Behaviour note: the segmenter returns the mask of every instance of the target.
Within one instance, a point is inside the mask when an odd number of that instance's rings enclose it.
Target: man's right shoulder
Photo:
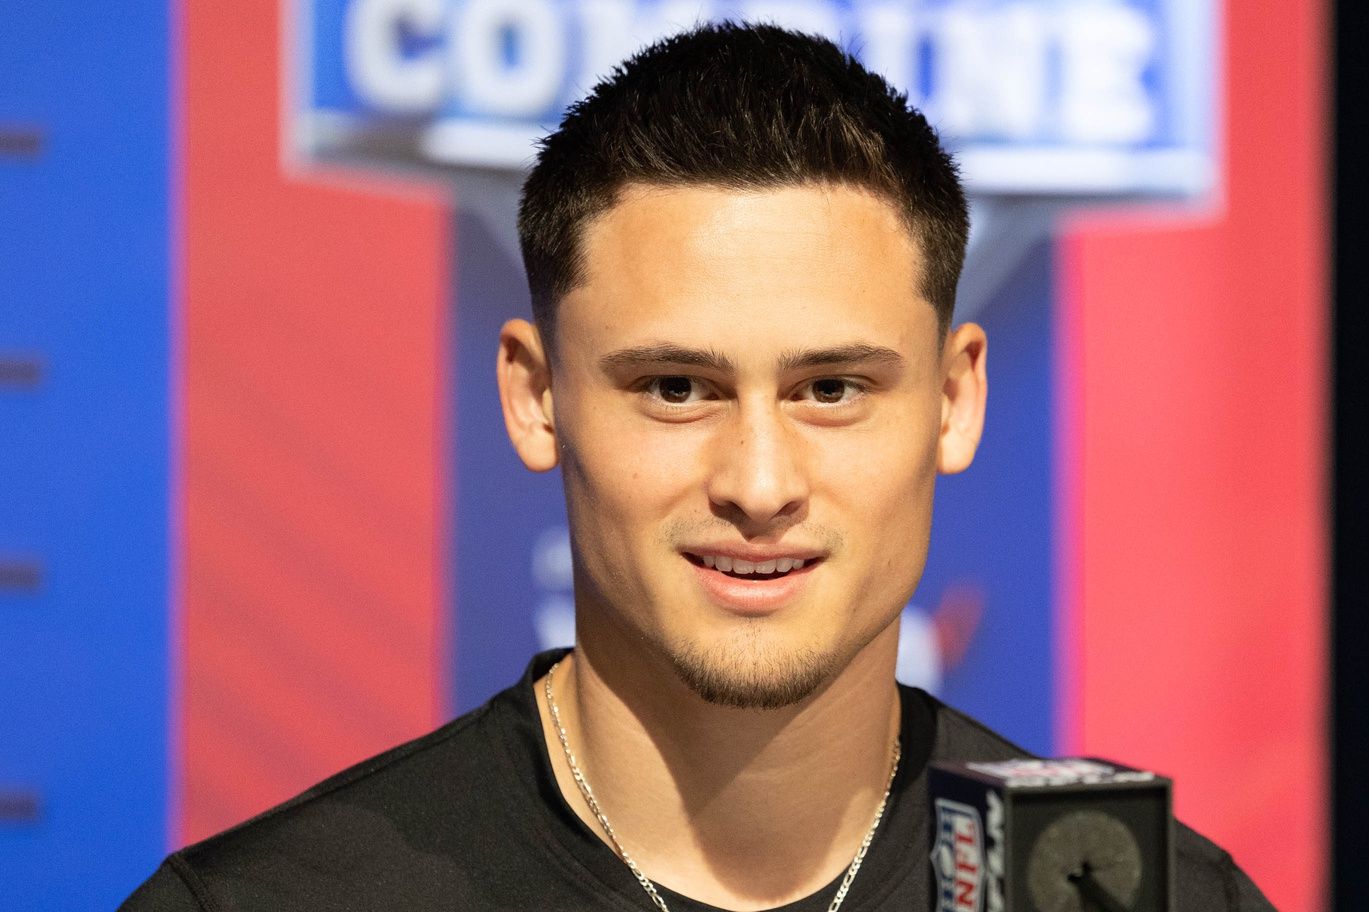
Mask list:
[[[513,764],[506,730],[499,717],[513,711],[508,692],[432,732],[349,767],[300,794],[224,832],[176,852],[120,907],[122,912],[289,908],[425,908],[423,894],[438,870],[459,881],[468,862],[479,864],[517,807],[521,788],[510,788]]]

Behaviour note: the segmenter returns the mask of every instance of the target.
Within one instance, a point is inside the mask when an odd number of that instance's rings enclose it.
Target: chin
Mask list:
[[[842,663],[836,654],[817,650],[810,646],[781,643],[765,634],[758,621],[722,640],[708,643],[690,642],[668,650],[669,657],[682,681],[697,695],[710,704],[745,709],[776,709],[796,704],[812,694],[839,671]]]

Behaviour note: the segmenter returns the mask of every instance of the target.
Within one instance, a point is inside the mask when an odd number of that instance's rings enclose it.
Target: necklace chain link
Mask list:
[[[562,723],[558,706],[554,698],[552,684],[554,672],[560,663],[559,659],[546,673],[544,690],[549,710],[566,760],[579,791],[615,850],[658,909],[662,912],[671,912],[650,879],[645,876],[621,842],[594,795],[571,750],[566,731]],[[873,821],[846,872],[827,912],[837,912],[847,895],[853,881],[863,862],[884,814],[901,758],[901,750],[897,738],[893,746],[891,768],[884,793],[876,810]]]

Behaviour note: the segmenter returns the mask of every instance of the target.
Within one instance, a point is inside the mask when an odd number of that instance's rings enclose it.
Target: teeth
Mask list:
[[[803,559],[779,558],[756,562],[720,555],[699,555],[699,559],[705,567],[739,575],[761,574],[768,575],[801,569],[805,563]]]

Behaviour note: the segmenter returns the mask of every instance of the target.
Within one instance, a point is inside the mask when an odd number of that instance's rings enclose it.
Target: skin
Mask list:
[[[606,815],[647,877],[699,900],[736,911],[768,908],[809,895],[843,873],[868,829],[887,780],[899,723],[895,673],[898,615],[921,577],[928,545],[935,477],[968,467],[982,431],[986,389],[984,332],[968,323],[941,337],[933,307],[919,293],[923,256],[892,205],[862,190],[841,186],[805,185],[760,191],[632,186],[584,231],[585,280],[558,304],[556,358],[549,358],[535,327],[519,319],[504,325],[497,369],[509,437],[530,470],[563,470],[574,557],[578,647],[555,672],[555,693],[572,748]],[[735,580],[702,565],[701,554],[735,548],[750,554],[806,554],[805,568],[777,581]],[[593,831],[600,831],[573,782],[544,704],[542,717],[562,794]]]

